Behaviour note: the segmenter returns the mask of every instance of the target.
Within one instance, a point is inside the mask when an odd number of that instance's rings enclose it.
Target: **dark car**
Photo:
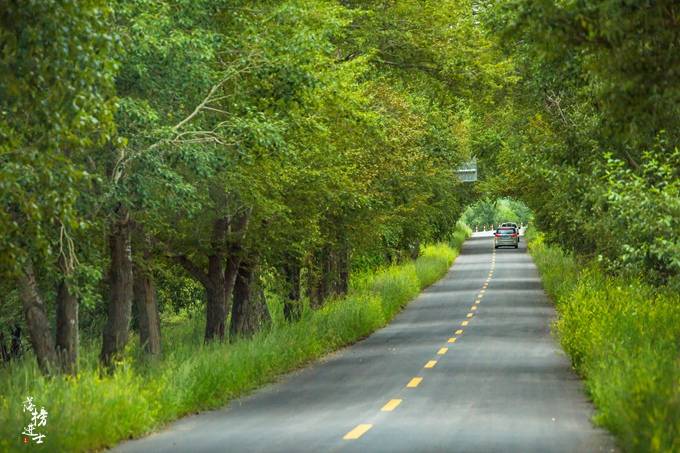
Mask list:
[[[518,248],[519,237],[519,233],[517,228],[512,227],[500,227],[495,231],[494,238],[494,246],[496,249],[502,246],[513,246],[514,248]]]

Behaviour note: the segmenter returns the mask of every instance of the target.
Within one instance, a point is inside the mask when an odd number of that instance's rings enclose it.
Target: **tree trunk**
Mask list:
[[[208,278],[211,284],[206,287],[207,300],[205,341],[208,342],[216,339],[223,340],[225,335],[226,315],[225,273],[223,267],[223,257],[219,255],[210,255],[208,261]]]
[[[56,321],[56,352],[59,360],[60,366],[63,372],[75,376],[77,372],[78,346],[78,302],[76,297],[70,292],[68,283],[64,278],[59,285],[56,302],[57,306]]]
[[[324,247],[314,253],[313,257],[310,264],[308,276],[308,294],[311,307],[315,309],[319,308],[323,305],[324,301],[329,295],[331,286],[330,275],[331,268],[330,261],[330,254],[328,245]]]
[[[288,296],[284,302],[283,312],[284,316],[287,321],[294,321],[299,319],[301,314],[300,297],[301,293],[300,282],[300,265],[295,259],[289,257],[284,265],[283,269],[288,288]]]
[[[213,224],[213,229],[211,242],[212,250],[212,254],[208,258],[208,263],[207,284],[205,285],[207,298],[205,342],[209,342],[217,338],[221,341],[224,339],[226,322],[226,288],[224,262],[225,258],[226,238],[229,222],[226,216],[215,220]]]
[[[418,239],[415,243],[410,245],[409,248],[409,253],[411,260],[415,260],[419,257],[420,253],[420,242]]]
[[[11,338],[10,358],[18,359],[23,353],[22,349],[21,334],[21,326],[17,323],[12,331]]]
[[[57,358],[55,346],[46,312],[44,303],[39,293],[33,269],[32,264],[29,260],[24,267],[24,271],[21,276],[20,281],[20,292],[25,320],[28,328],[30,340],[40,368],[44,374],[48,374],[53,371],[57,363]]]
[[[114,360],[121,355],[128,340],[131,309],[133,294],[133,280],[130,226],[126,215],[113,224],[109,238],[110,260],[108,319],[104,328],[102,348],[100,359],[104,365],[110,368]]]
[[[140,345],[145,353],[153,356],[157,356],[161,353],[160,334],[160,324],[157,304],[155,283],[151,274],[136,266],[134,272],[134,297],[139,326]]]
[[[0,331],[0,360],[3,364],[9,362],[10,358],[9,351],[6,346],[4,334],[4,332]]]
[[[230,332],[230,341],[234,341],[238,338],[250,337],[271,321],[271,318],[266,303],[263,290],[258,283],[253,267],[249,262],[242,261],[237,277],[234,288]]]
[[[322,274],[319,267],[318,258],[318,254],[309,264],[306,281],[308,299],[309,299],[311,308],[316,309],[321,307],[323,302]]]
[[[347,293],[349,289],[350,265],[350,259],[349,248],[347,244],[343,244],[339,251],[337,263],[338,273],[336,284],[336,293],[340,295],[348,294]]]
[[[321,304],[323,304],[325,299],[333,295],[335,269],[334,268],[334,254],[331,246],[327,246],[323,248],[321,264],[322,263],[321,292],[320,294]]]
[[[243,249],[243,241],[247,231],[251,210],[247,210],[236,216],[230,223],[229,228],[230,232],[228,253],[225,271],[225,285],[226,313],[231,312],[231,304],[233,291],[242,257]]]

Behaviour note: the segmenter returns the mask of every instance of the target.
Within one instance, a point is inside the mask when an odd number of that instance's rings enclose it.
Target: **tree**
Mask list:
[[[42,370],[48,372],[59,364],[62,370],[74,373],[77,361],[77,300],[71,287],[73,274],[77,267],[76,248],[73,238],[87,226],[79,201],[80,193],[88,189],[91,179],[86,163],[92,148],[111,138],[113,104],[112,89],[115,64],[111,58],[116,42],[108,27],[109,8],[102,2],[51,2],[7,3],[0,14],[0,39],[3,43],[3,57],[0,61],[0,136],[0,202],[3,207],[0,216],[0,263],[4,277],[19,283],[26,322],[33,347]],[[49,285],[57,285],[57,342],[52,338],[42,291]]]

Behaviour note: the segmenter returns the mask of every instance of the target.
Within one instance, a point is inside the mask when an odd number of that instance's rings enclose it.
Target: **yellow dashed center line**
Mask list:
[[[421,382],[424,379],[421,377],[413,377],[408,383],[406,387],[409,388],[414,388],[418,386]]]
[[[360,424],[346,434],[342,439],[348,440],[352,440],[360,438],[365,433],[372,428],[373,424]]]
[[[391,399],[389,402],[384,405],[381,409],[381,411],[386,412],[393,411],[396,407],[400,405],[402,401],[402,399]]]
[[[486,290],[493,275],[495,264],[495,251],[492,257],[492,265],[487,278],[482,287],[474,303],[470,308],[471,312],[466,315],[468,319],[474,316],[473,312],[477,310],[477,304],[479,304]],[[359,438],[374,426],[371,424],[359,424],[342,438],[348,440],[353,440]],[[392,411],[401,404],[402,399],[390,399],[380,410],[386,412]],[[422,377],[414,377],[406,385],[407,388],[417,388],[423,379]],[[423,367],[430,369],[436,366],[438,360],[429,360]],[[448,347],[441,347],[437,352],[438,355],[445,355],[448,351]],[[455,343],[458,338],[452,337],[446,341],[450,344]],[[463,329],[457,329],[454,335],[463,335]],[[461,321],[461,326],[468,326],[468,320]]]

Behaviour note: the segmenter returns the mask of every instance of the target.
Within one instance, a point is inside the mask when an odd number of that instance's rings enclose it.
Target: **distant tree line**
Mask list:
[[[471,227],[473,230],[485,227],[498,226],[506,222],[513,222],[519,225],[527,225],[532,218],[531,210],[521,201],[508,198],[499,198],[494,200],[488,199],[480,199],[466,208],[462,216],[462,221]]]

